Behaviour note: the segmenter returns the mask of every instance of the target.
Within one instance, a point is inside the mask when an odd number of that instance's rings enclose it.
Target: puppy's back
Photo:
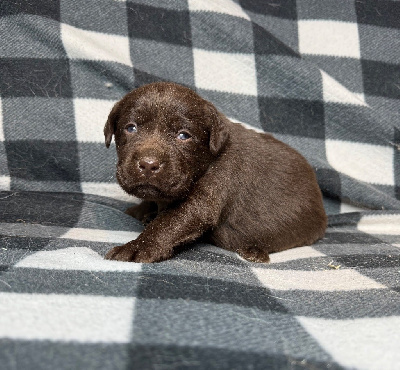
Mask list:
[[[322,202],[322,195],[317,183],[315,174],[308,162],[297,151],[268,134],[259,133],[245,128],[239,124],[231,123],[229,127],[230,140],[225,150],[223,161],[229,161],[231,170],[229,181],[230,196],[223,213],[219,227],[214,230],[212,237],[212,241],[223,248],[237,250],[244,248],[265,248],[269,252],[275,252],[294,247],[311,244],[323,236],[326,228],[327,221]]]

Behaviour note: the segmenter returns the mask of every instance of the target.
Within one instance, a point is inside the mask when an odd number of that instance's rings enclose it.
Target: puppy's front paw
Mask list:
[[[129,262],[145,263],[149,263],[161,261],[170,258],[172,255],[172,250],[167,250],[162,248],[158,248],[153,246],[146,246],[144,243],[139,246],[139,242],[133,241],[124,245],[115,247],[106,254],[105,259]]]
[[[127,244],[120,246],[115,247],[108,251],[105,257],[105,259],[110,260],[123,261],[128,262],[133,261],[133,259],[136,253],[137,248],[131,243],[127,243]]]

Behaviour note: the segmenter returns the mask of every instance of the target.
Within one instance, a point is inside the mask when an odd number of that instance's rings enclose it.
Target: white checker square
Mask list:
[[[61,239],[82,240],[97,242],[101,242],[111,244],[125,244],[135,239],[139,236],[140,232],[128,231],[117,231],[96,229],[78,228],[70,228],[67,232],[60,236]]]
[[[135,298],[71,295],[20,294],[1,292],[0,297],[0,338],[5,338],[27,340],[41,340],[88,343],[130,343]]]
[[[189,10],[193,12],[194,11],[215,12],[243,18],[250,20],[250,18],[243,10],[238,4],[231,0],[221,0],[217,1],[213,0],[189,0],[188,5],[189,3]]]
[[[324,55],[336,56],[341,57],[360,58],[360,46],[358,28],[357,23],[352,23],[336,21],[320,20],[302,20],[298,22],[299,42],[299,50],[301,54]]]
[[[365,233],[376,235],[393,235],[400,236],[400,215],[392,214],[386,214],[384,215],[371,215],[363,216],[357,225],[357,229]]]
[[[8,176],[1,176],[0,174],[0,191],[9,191],[10,189],[11,182],[11,178]]]
[[[251,268],[263,286],[269,289],[286,291],[293,290],[324,291],[345,291],[354,290],[383,289],[387,287],[361,274],[354,270],[349,269],[314,271],[282,270],[274,269]]]
[[[340,214],[345,213],[360,212],[368,210],[368,208],[364,208],[352,205],[353,204],[350,204],[342,202],[340,205]]]
[[[342,141],[340,140],[326,140],[326,154],[328,162],[334,169],[357,180],[363,181],[368,183],[393,186],[395,182],[394,177],[394,149],[390,147],[368,144]]]
[[[92,99],[74,99],[74,104],[76,128],[77,138],[79,142],[95,142],[104,143],[105,140],[103,132],[104,125],[105,125],[109,114],[116,101]]]
[[[270,265],[280,263],[297,260],[308,258],[325,257],[326,255],[320,252],[309,246],[302,247],[289,249],[278,253],[271,253],[270,258],[271,258]]]
[[[397,369],[400,362],[400,353],[399,349],[400,337],[400,317],[396,316],[389,317],[365,318],[342,320],[333,320],[309,317],[296,317],[300,323],[334,359],[338,363],[346,368],[379,370],[384,369]]]
[[[140,203],[140,200],[132,195],[128,195],[117,183],[95,182],[82,182],[81,184],[82,192],[86,194],[91,194],[108,197],[131,203]]]
[[[320,70],[322,78],[323,92],[323,98],[325,102],[339,103],[344,104],[356,105],[367,106],[364,99],[364,95],[351,92],[344,86],[325,72]]]
[[[80,29],[66,24],[61,24],[61,30],[62,40],[66,51],[69,57],[73,59],[98,60],[116,62],[133,67],[131,62],[129,41],[128,37],[107,34]]]
[[[107,261],[100,255],[91,249],[86,247],[69,247],[61,249],[46,251],[40,251],[33,254],[29,255],[20,261],[14,266],[17,268],[27,268],[34,269],[83,271],[96,271],[111,272],[115,271],[120,272],[137,272],[141,271],[141,263],[125,263],[121,261]],[[92,232],[97,230],[89,229],[82,229],[82,231],[87,231]],[[111,235],[119,232],[110,231]]]
[[[210,51],[195,48],[193,51],[195,74],[195,83],[197,87],[203,89],[220,91],[255,96],[257,95],[257,85],[256,76],[255,59],[253,54],[244,54],[234,53],[236,54]]]

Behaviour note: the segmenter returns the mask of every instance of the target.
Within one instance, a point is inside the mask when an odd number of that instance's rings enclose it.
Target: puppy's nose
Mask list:
[[[159,160],[158,160],[154,158],[143,158],[138,161],[139,169],[147,175],[147,176],[159,171],[161,166]]]

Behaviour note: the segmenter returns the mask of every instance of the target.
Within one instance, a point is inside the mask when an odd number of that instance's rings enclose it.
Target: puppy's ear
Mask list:
[[[104,128],[105,144],[108,149],[110,145],[110,144],[112,140],[112,137],[115,132],[117,121],[118,121],[121,107],[121,101],[120,101],[115,104],[110,113],[107,121]]]
[[[223,148],[227,141],[229,136],[228,130],[228,126],[229,120],[222,114],[210,103],[206,105],[206,116],[210,124],[210,137],[209,146],[210,150],[213,155],[218,155]]]

